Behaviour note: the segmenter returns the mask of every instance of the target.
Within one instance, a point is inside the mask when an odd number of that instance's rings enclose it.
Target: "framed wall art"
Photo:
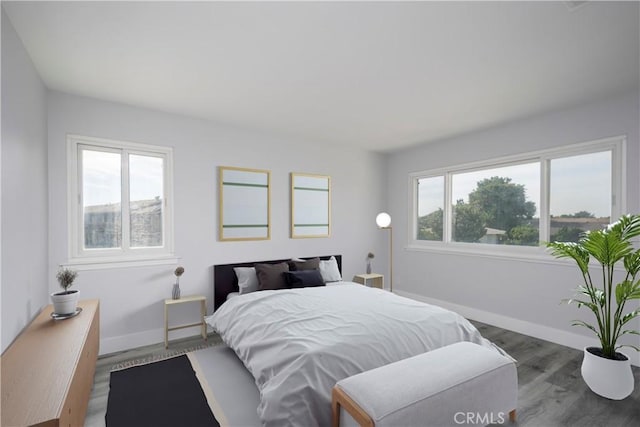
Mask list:
[[[266,240],[270,239],[270,171],[265,170],[220,166],[219,171],[219,241]]]
[[[300,173],[291,173],[291,238],[303,238],[326,237],[330,237],[331,201],[331,191],[330,176],[319,175]]]

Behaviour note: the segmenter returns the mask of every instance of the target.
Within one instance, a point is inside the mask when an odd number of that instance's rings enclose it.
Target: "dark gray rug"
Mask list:
[[[107,427],[184,426],[207,426],[220,427],[212,412],[189,359],[185,354],[175,357],[161,361],[111,372],[110,377],[110,388],[105,419]]]

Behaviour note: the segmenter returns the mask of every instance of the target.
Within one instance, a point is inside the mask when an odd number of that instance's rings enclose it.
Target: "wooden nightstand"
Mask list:
[[[373,287],[381,289],[384,289],[384,276],[380,274],[372,273],[370,274],[359,274],[354,276],[354,282],[362,284],[366,286]]]
[[[201,334],[203,339],[207,341],[207,327],[204,318],[206,314],[206,297],[197,295],[192,296],[186,296],[179,299],[164,299],[164,306],[165,330],[165,348],[168,348],[168,335],[169,331],[192,327],[201,326]],[[168,309],[170,305],[192,302],[197,302],[199,301],[201,305],[201,312],[200,321],[196,323],[182,325],[169,327],[168,313]]]

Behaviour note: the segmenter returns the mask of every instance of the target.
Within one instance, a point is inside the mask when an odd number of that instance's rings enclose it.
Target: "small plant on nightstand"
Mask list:
[[[77,271],[70,269],[61,267],[57,272],[56,277],[62,290],[64,291],[51,294],[51,299],[53,303],[55,314],[64,315],[72,314],[76,312],[78,299],[79,299],[79,290],[69,290],[77,276]]]
[[[367,274],[371,274],[372,270],[371,264],[371,260],[376,256],[371,252],[369,252],[366,259],[366,272]]]
[[[174,274],[176,277],[176,281],[174,285],[173,284],[172,294],[172,298],[175,299],[180,299],[181,293],[181,291],[179,285],[179,280],[181,276],[184,272],[184,268],[181,266],[179,266],[175,269]]]

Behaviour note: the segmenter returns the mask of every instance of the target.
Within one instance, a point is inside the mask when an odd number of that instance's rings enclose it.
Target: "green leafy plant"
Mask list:
[[[546,244],[556,258],[572,258],[577,264],[583,276],[584,284],[577,287],[577,296],[565,301],[589,308],[595,314],[597,326],[576,319],[571,325],[585,327],[593,331],[601,342],[603,356],[610,359],[616,359],[616,349],[627,346],[640,351],[639,347],[630,344],[618,345],[617,342],[620,337],[626,334],[640,335],[639,331],[623,328],[632,320],[640,315],[640,309],[636,309],[624,314],[625,305],[629,300],[640,299],[640,282],[637,278],[640,268],[640,249],[635,250],[632,242],[633,238],[640,235],[640,215],[626,215],[603,229],[584,233],[578,242],[551,242]],[[589,263],[592,256],[600,264],[601,278],[595,282],[589,270]],[[615,285],[614,270],[619,261],[624,265],[625,279]]]
[[[77,271],[67,268],[60,268],[57,273],[56,277],[60,285],[63,289],[65,293],[69,292],[68,290],[72,285],[77,276]]]

